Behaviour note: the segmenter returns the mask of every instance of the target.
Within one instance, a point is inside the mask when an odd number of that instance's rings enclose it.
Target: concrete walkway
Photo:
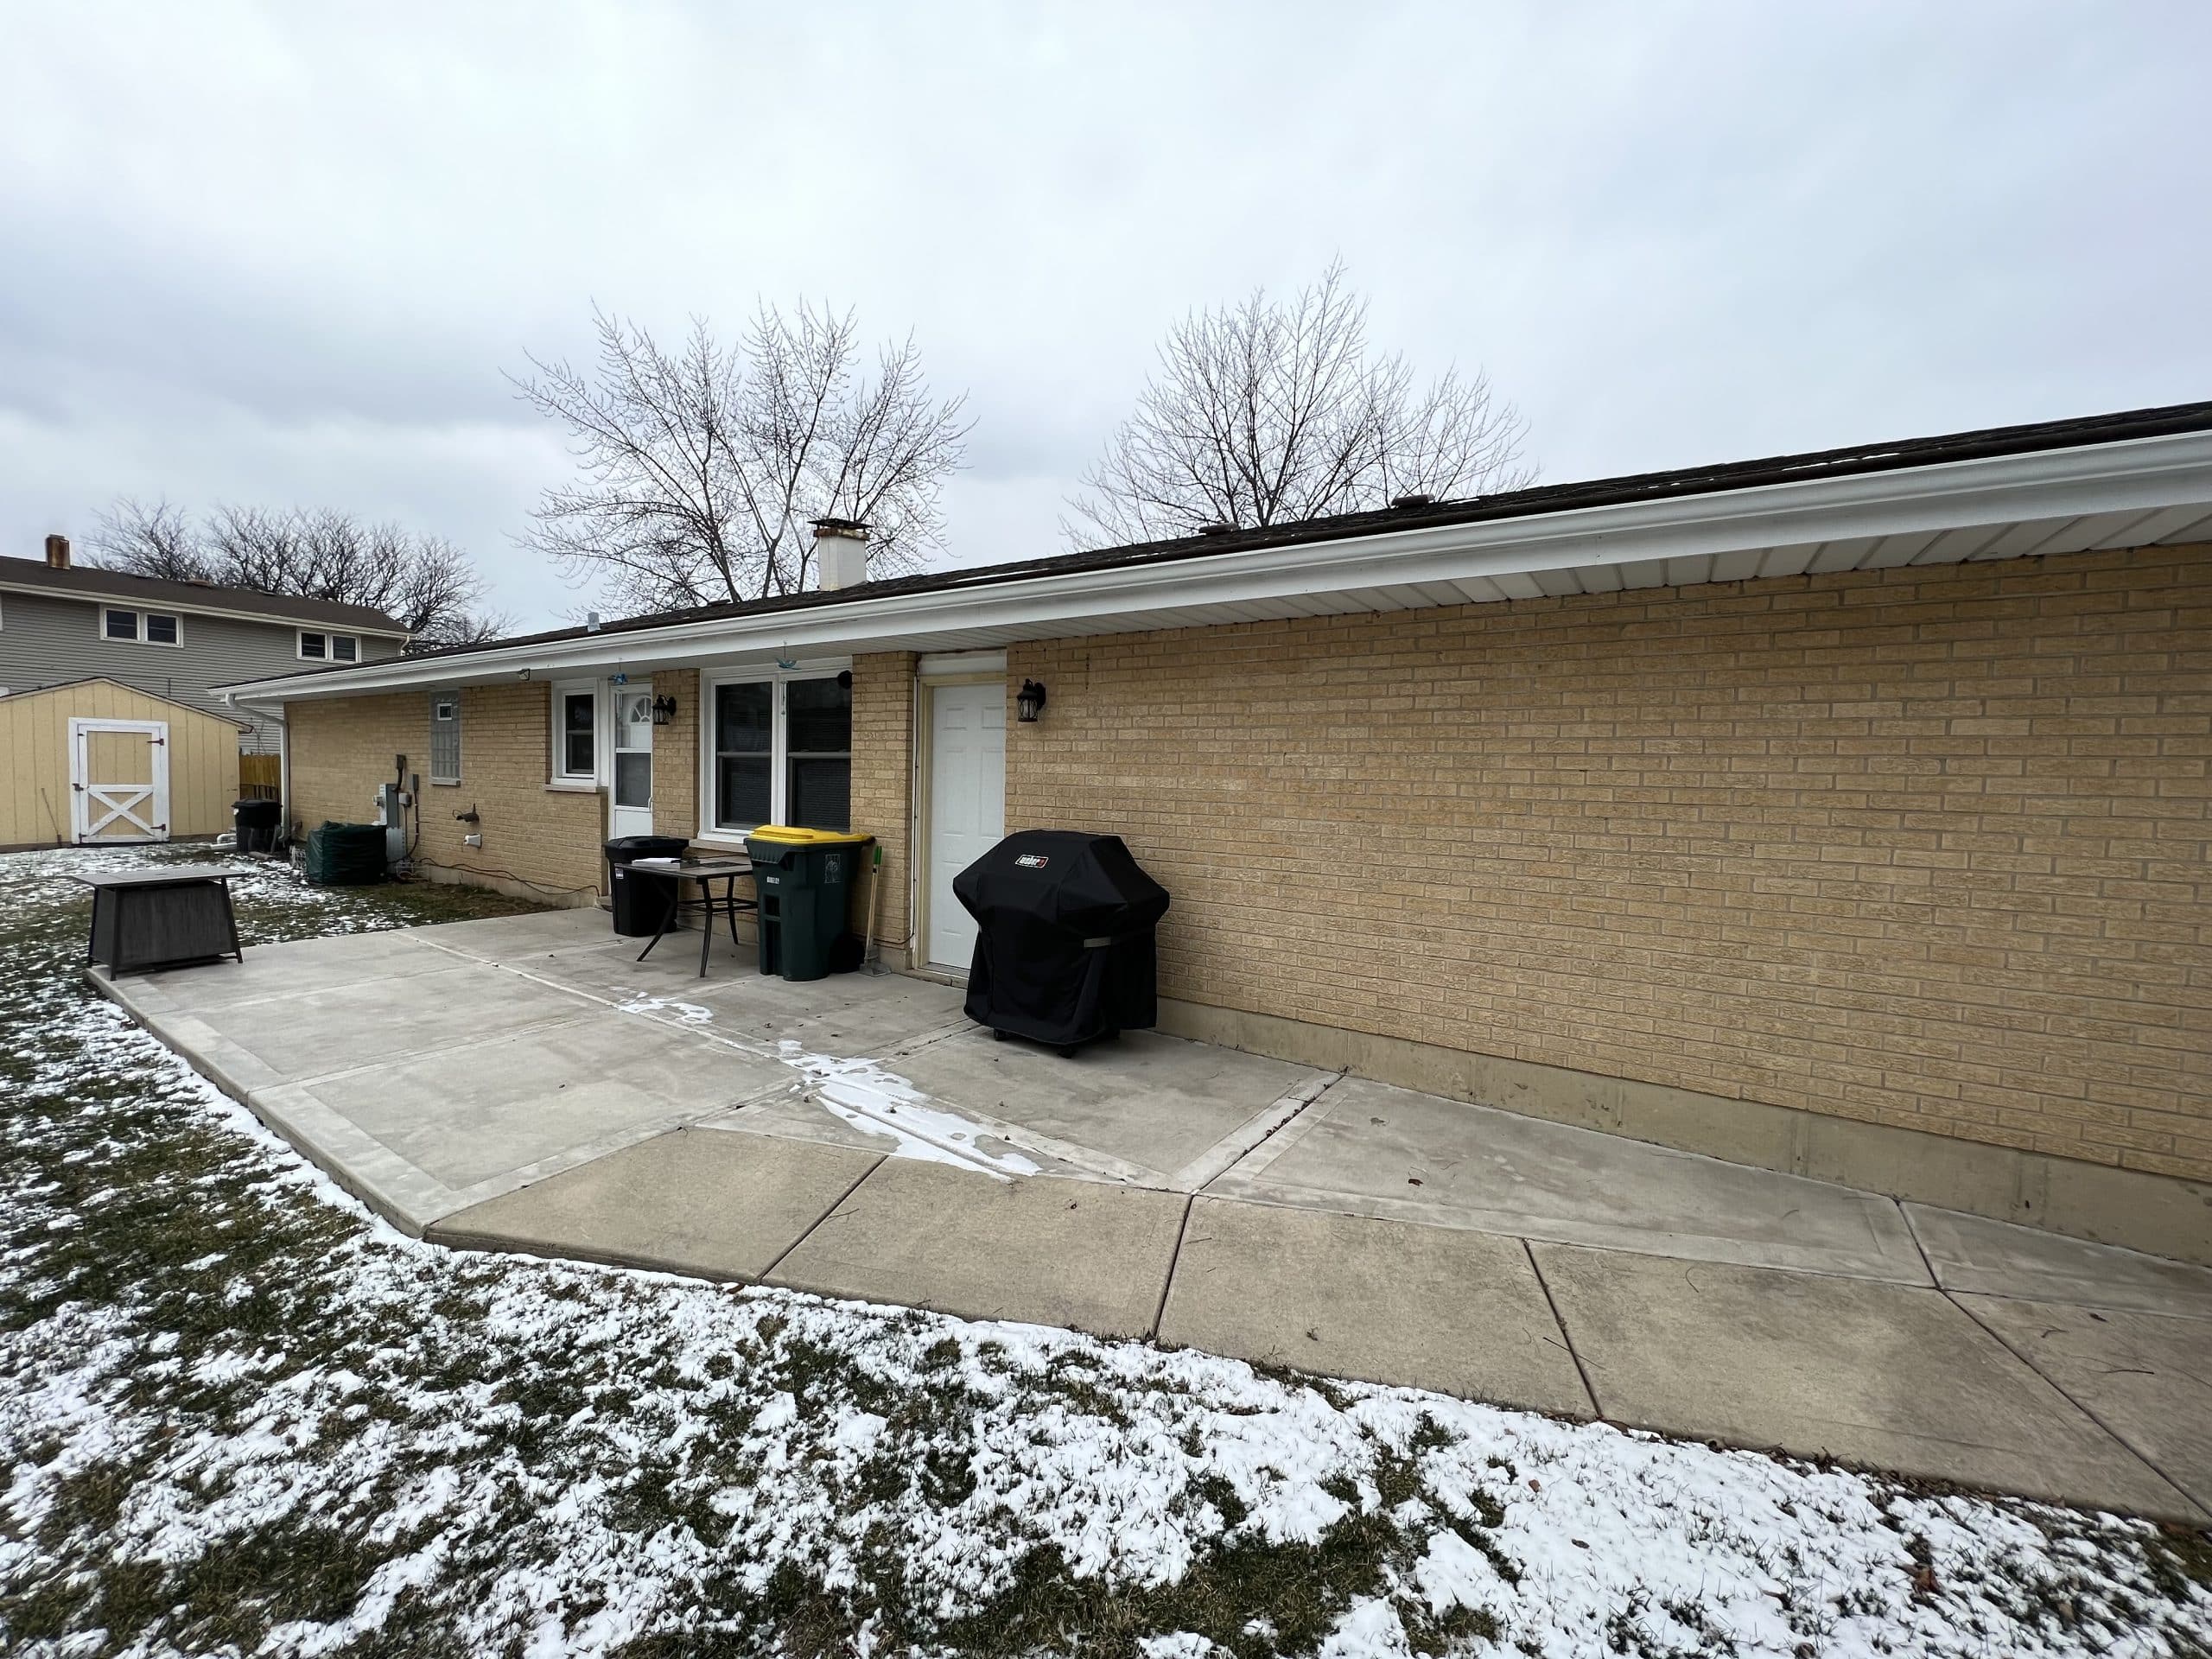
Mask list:
[[[641,965],[597,912],[570,912],[261,947],[237,963],[100,983],[152,1030],[401,1228],[454,1246],[565,1255],[1193,1346],[1249,1359],[1858,1464],[1974,1486],[2201,1522],[2212,1509],[2212,1271],[1146,1033],[1065,1058],[976,1031],[950,988],[907,976],[850,975],[803,986],[758,976],[748,955],[718,944],[709,979],[678,940]]]

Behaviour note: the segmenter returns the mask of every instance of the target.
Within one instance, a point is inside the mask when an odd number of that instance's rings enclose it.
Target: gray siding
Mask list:
[[[229,708],[211,693],[216,684],[294,672],[321,665],[297,657],[298,625],[169,612],[158,604],[137,607],[180,616],[181,645],[175,646],[106,639],[101,631],[101,613],[111,605],[130,608],[130,601],[0,592],[0,686],[14,692],[93,677],[103,677],[242,722],[251,721],[253,731],[241,734],[241,749],[250,753],[274,753],[280,747],[281,720],[276,714]],[[362,636],[362,660],[378,660],[398,654],[399,641]]]

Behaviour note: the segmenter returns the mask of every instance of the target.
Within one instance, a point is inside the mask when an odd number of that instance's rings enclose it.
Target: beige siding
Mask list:
[[[231,829],[232,804],[238,797],[238,728],[226,721],[107,680],[94,680],[0,699],[0,774],[8,780],[4,798],[0,798],[0,846],[67,844],[72,836],[69,721],[78,718],[160,721],[168,727],[171,838],[204,837]]]
[[[2212,549],[2158,549],[1014,645],[1007,677],[1049,685],[1046,719],[1009,729],[1007,823],[1118,832],[1175,896],[1162,932],[1162,991],[1192,1001],[2202,1180],[2212,1177]]]

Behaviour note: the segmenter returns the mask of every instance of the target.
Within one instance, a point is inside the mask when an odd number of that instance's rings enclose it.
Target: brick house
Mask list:
[[[230,687],[241,704],[283,709],[293,818],[355,817],[396,766],[422,778],[419,854],[435,874],[595,899],[605,836],[648,828],[713,845],[766,820],[869,830],[887,850],[882,930],[901,966],[957,969],[969,944],[949,879],[1005,830],[1049,825],[1118,833],[1175,896],[1160,941],[1166,1029],[1736,1160],[2202,1260],[2212,1235],[2212,404],[1519,492],[989,568],[868,582],[855,531],[826,524],[823,589]],[[1025,682],[1046,693],[1034,722],[1015,718]]]

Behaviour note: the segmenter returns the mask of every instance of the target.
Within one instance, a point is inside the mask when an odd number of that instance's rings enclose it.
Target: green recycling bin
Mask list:
[[[764,824],[746,838],[758,903],[759,963],[762,974],[778,974],[790,981],[816,980],[828,976],[837,942],[846,930],[849,890],[873,836]]]

